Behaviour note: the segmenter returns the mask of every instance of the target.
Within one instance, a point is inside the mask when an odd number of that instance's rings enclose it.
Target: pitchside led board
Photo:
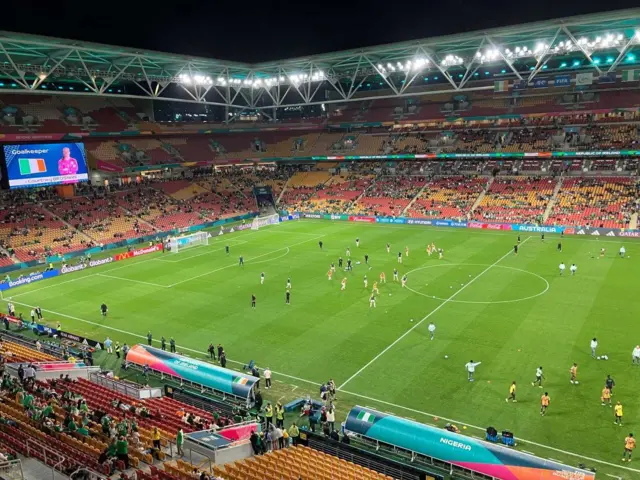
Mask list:
[[[60,143],[58,144],[39,144],[5,145],[4,150],[8,185],[10,189],[29,188],[65,184],[72,184],[89,181],[84,147],[83,143]]]

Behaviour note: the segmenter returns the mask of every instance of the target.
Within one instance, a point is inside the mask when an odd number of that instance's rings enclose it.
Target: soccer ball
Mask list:
[[[447,359],[448,359],[448,355],[445,355],[444,358]]]
[[[410,318],[410,322],[413,322],[415,320],[411,319]]]
[[[598,355],[597,360],[600,360],[602,358],[599,356]]]
[[[602,358],[602,359],[607,360],[608,360],[608,356],[607,355],[603,355]]]

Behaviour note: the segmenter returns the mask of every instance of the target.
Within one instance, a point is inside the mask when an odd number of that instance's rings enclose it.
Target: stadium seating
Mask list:
[[[466,217],[475,202],[484,189],[487,183],[487,178],[481,177],[451,176],[435,178],[428,182],[422,194],[415,201],[406,213],[408,217],[461,219]]]
[[[319,480],[392,480],[390,477],[353,463],[303,446],[298,446],[278,450],[261,456],[252,457],[245,460],[225,464],[223,468],[214,466],[214,474],[226,480],[297,480],[301,478]]]
[[[5,359],[9,362],[17,362],[21,363],[30,362],[36,362],[57,361],[60,359],[53,356],[15,342],[3,340],[0,344],[0,352]]]
[[[548,177],[524,177],[497,177],[477,206],[472,215],[473,219],[494,222],[519,223],[541,223],[547,204],[551,198],[557,182]]]
[[[625,177],[588,177],[572,178],[564,178],[553,209],[546,222],[548,224],[588,226],[611,228],[627,228],[638,197],[638,186],[637,179]]]
[[[390,176],[378,178],[375,182],[352,207],[355,212],[370,215],[393,216],[400,216],[403,211],[417,194],[427,181],[425,177],[415,176]]]

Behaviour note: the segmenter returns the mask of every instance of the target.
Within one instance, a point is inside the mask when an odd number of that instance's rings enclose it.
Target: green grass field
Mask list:
[[[307,220],[212,238],[209,246],[190,249],[177,254],[151,255],[37,283],[4,293],[28,316],[29,306],[41,305],[50,324],[60,321],[64,328],[101,341],[106,337],[131,343],[141,342],[150,329],[155,338],[175,336],[179,350],[191,355],[204,353],[209,342],[222,343],[230,359],[242,364],[254,358],[260,368],[271,367],[284,397],[295,398],[308,391],[317,396],[317,385],[333,377],[339,386],[338,405],[341,414],[357,403],[443,427],[445,418],[468,426],[464,433],[481,437],[486,426],[513,430],[523,450],[574,465],[580,462],[620,478],[640,478],[640,468],[620,462],[624,438],[630,431],[640,435],[638,425],[640,367],[631,367],[631,351],[640,341],[638,280],[640,244],[626,241],[627,259],[617,258],[621,239],[564,237],[562,254],[556,251],[558,236],[523,235],[519,255],[512,254],[516,233],[326,222]],[[606,374],[611,374],[617,383],[612,400],[623,402],[625,427],[614,426],[612,409],[599,403]],[[372,268],[356,264],[352,273],[337,271],[332,281],[326,279],[329,266],[349,247],[356,262],[368,253]],[[369,307],[370,287],[383,270],[387,276],[374,309]],[[481,362],[474,383],[468,382],[464,365],[471,359]],[[548,391],[552,401],[546,418],[538,414],[541,392]],[[599,341],[598,353],[609,355],[609,361],[591,359],[589,344],[594,335]],[[424,249],[428,241],[444,249],[444,259],[428,257]],[[538,365],[545,367],[544,391],[531,386]],[[408,275],[408,289],[391,279],[395,266]],[[578,265],[577,275],[558,275],[559,262]],[[511,381],[518,381],[518,403],[505,403]],[[568,382],[571,363],[578,362],[578,386]],[[292,278],[292,305],[285,306],[285,285]],[[437,324],[436,339],[430,342],[427,327],[429,321]],[[103,301],[109,305],[109,319],[101,318],[98,307]],[[348,278],[347,290],[340,292],[341,277]],[[251,294],[257,295],[257,309],[250,308]],[[397,251],[403,252],[403,265],[397,265]],[[246,259],[244,268],[237,266],[240,254]],[[607,249],[605,259],[597,255],[603,245]],[[363,275],[369,276],[369,289],[363,287]],[[260,272],[266,273],[266,284],[260,285]],[[232,248],[228,257],[223,250],[226,243]]]

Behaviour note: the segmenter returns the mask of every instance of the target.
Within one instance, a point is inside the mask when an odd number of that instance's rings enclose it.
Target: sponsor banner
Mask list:
[[[112,262],[115,261],[113,257],[106,257],[106,258],[94,260],[92,260],[88,263],[89,267],[93,267],[107,264]]]
[[[512,225],[510,224],[486,223],[478,222],[468,222],[468,228],[478,229],[497,230],[512,230]]]
[[[124,168],[121,167],[98,159],[96,165],[98,170],[109,172],[113,172],[118,173],[124,172]]]
[[[345,221],[349,219],[349,216],[347,215],[327,214],[323,216],[324,219],[333,220],[341,220]]]
[[[467,222],[451,221],[450,223],[450,227],[461,228],[466,228],[468,227],[468,223]]]
[[[536,88],[548,88],[549,84],[549,82],[547,78],[535,78],[533,82],[533,87]]]
[[[157,244],[141,249],[133,250],[123,253],[114,255],[114,261],[119,261],[140,256],[143,255],[152,253],[157,252],[162,250],[162,245]],[[240,229],[240,227],[237,228]]]
[[[5,282],[0,283],[0,291],[4,291],[13,288],[28,284],[42,280],[55,277],[61,274],[59,270],[52,270],[39,273],[35,273],[28,276],[20,277],[13,281]]]
[[[374,223],[376,222],[376,218],[375,217],[357,216],[350,216],[349,215],[348,220],[354,222]]]
[[[532,225],[514,224],[512,226],[512,230],[517,231],[527,232],[542,233],[560,233],[564,231],[564,227],[558,226],[540,226]]]
[[[406,219],[404,218],[388,217],[376,217],[376,221],[377,223],[396,224],[403,224],[407,223]]]
[[[515,80],[512,85],[512,89],[515,90],[523,90],[527,89],[528,83],[527,85],[527,80],[523,80],[525,79],[521,80]]]
[[[325,218],[328,216],[326,215],[319,214],[313,213],[304,213],[302,214],[304,218],[321,219],[324,217]]]
[[[298,213],[290,215],[284,216],[280,216],[279,218],[280,222],[290,221],[299,219],[300,217]]]
[[[591,85],[593,82],[593,73],[591,72],[586,72],[584,73],[580,73],[576,74],[576,86],[582,86]]]
[[[615,72],[611,72],[613,73],[604,74],[599,76],[598,79],[598,83],[603,84],[607,84],[616,83],[617,79],[617,76]]]
[[[53,134],[0,134],[0,142],[15,142],[38,141],[57,141],[65,139],[65,134],[61,133]],[[84,136],[87,134],[77,134],[80,136]]]
[[[407,219],[407,224],[420,225],[431,226],[433,221],[429,219],[416,219],[410,218],[412,219]]]
[[[101,342],[89,339],[88,338],[73,334],[69,332],[61,331],[57,331],[59,338],[71,341],[75,343],[79,344],[93,348],[97,350],[102,350],[103,346]]]
[[[571,85],[571,75],[556,75],[554,79],[554,87],[566,87]]]
[[[628,231],[622,230],[618,232],[617,236],[622,237],[640,238],[640,231]]]

